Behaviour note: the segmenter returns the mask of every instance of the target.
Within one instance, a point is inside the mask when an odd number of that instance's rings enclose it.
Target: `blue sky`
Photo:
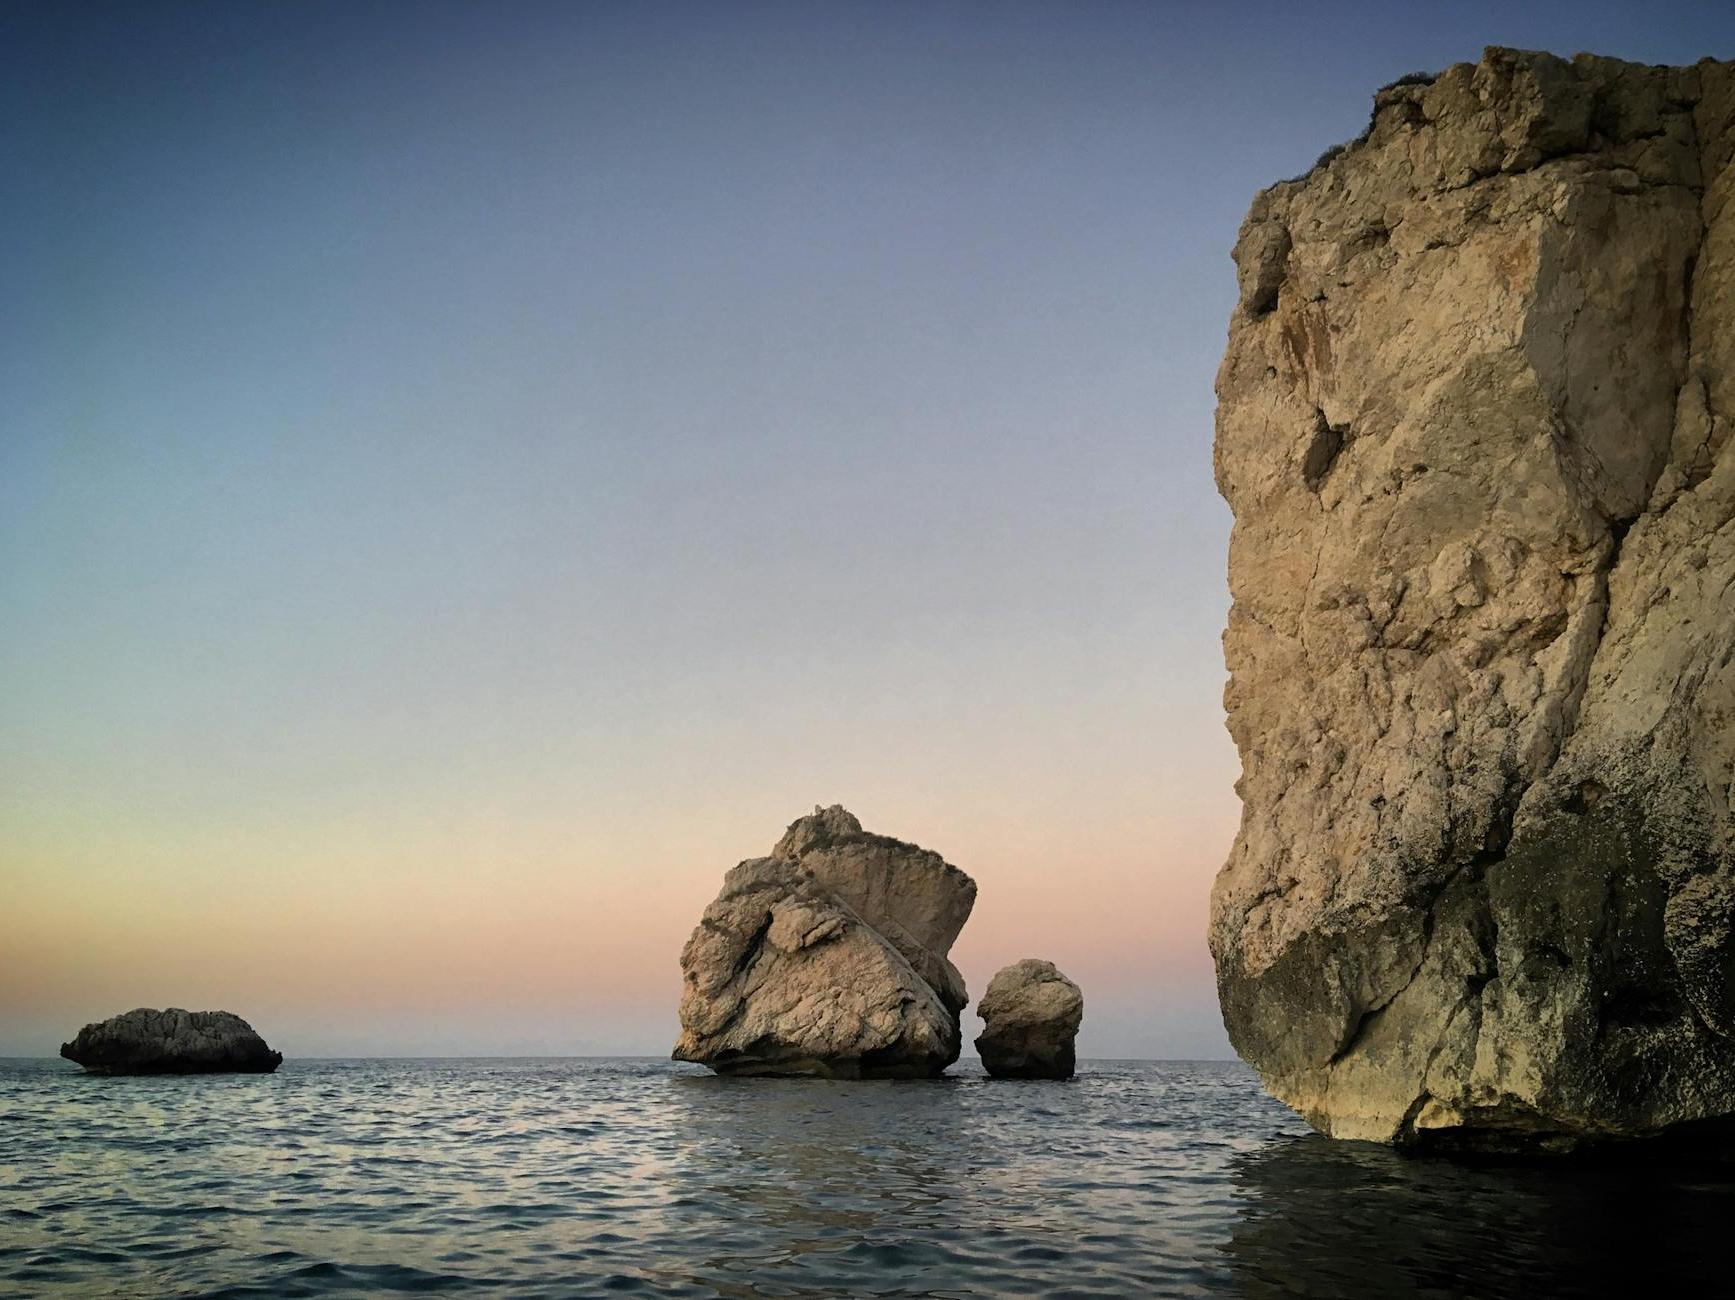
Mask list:
[[[1220,721],[1227,514],[1210,481],[1211,387],[1235,287],[1228,252],[1253,192],[1361,131],[1375,86],[1506,44],[1670,63],[1735,53],[1735,9],[1716,4],[1346,5],[10,4],[0,19],[0,905],[0,1051],[48,1053],[83,1020],[139,1003],[243,1001],[295,1051],[663,1051],[672,1038],[679,944],[723,872],[815,802],[845,802],[872,827],[935,847],[978,877],[983,899],[957,953],[974,989],[1009,959],[1048,955],[1086,983],[1088,1055],[1223,1055],[1204,945],[1204,897],[1235,828],[1235,758]]]

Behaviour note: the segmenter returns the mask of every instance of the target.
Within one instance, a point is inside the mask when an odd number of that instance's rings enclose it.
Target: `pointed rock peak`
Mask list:
[[[796,859],[811,849],[822,847],[832,842],[863,834],[863,828],[859,820],[840,805],[835,804],[827,808],[816,805],[813,814],[799,818],[789,826],[786,832],[773,849],[772,856],[792,860]]]

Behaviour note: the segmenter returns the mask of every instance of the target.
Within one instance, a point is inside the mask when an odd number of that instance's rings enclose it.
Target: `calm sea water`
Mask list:
[[[1726,1246],[1735,1186],[1712,1175],[1582,1166],[1468,1166],[1313,1138],[1237,1064],[1088,1061],[1070,1084],[991,1082],[966,1063],[945,1081],[841,1083],[723,1079],[658,1060],[289,1061],[276,1075],[141,1079],[91,1078],[58,1061],[0,1061],[0,1294],[307,1296],[490,1290],[507,1297],[624,1294],[688,1296],[1532,1296],[1735,1289]]]

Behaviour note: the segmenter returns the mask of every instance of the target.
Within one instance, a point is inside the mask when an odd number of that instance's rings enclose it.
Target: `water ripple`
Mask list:
[[[1709,1250],[1735,1206],[1735,1187],[1698,1176],[1571,1167],[1476,1168],[1312,1138],[1236,1064],[1090,1062],[1071,1084],[993,1083],[967,1067],[941,1081],[834,1083],[724,1079],[656,1060],[290,1062],[272,1076],[101,1080],[54,1062],[0,1062],[0,1292],[278,1297],[494,1291],[515,1296],[1320,1296],[1601,1294],[1630,1274],[1648,1290],[1724,1286]]]

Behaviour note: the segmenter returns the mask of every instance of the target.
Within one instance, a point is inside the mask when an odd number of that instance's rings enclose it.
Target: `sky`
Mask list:
[[[675,1039],[680,947],[729,866],[762,853],[813,804],[843,803],[873,829],[934,848],[978,880],[979,903],[952,955],[976,994],[1005,962],[1048,957],[1085,988],[1081,1056],[1227,1057],[1205,943],[1208,887],[1235,834],[1237,760],[1221,721],[1228,515],[1211,482],[1212,383],[1235,293],[1229,250],[1252,195],[1363,128],[1376,86],[1504,44],[1669,63],[1735,54],[1735,5],[1701,4],[733,4],[7,3],[0,14],[0,1055],[50,1055],[84,1023],[139,1005],[234,1009],[288,1055],[665,1054]]]

